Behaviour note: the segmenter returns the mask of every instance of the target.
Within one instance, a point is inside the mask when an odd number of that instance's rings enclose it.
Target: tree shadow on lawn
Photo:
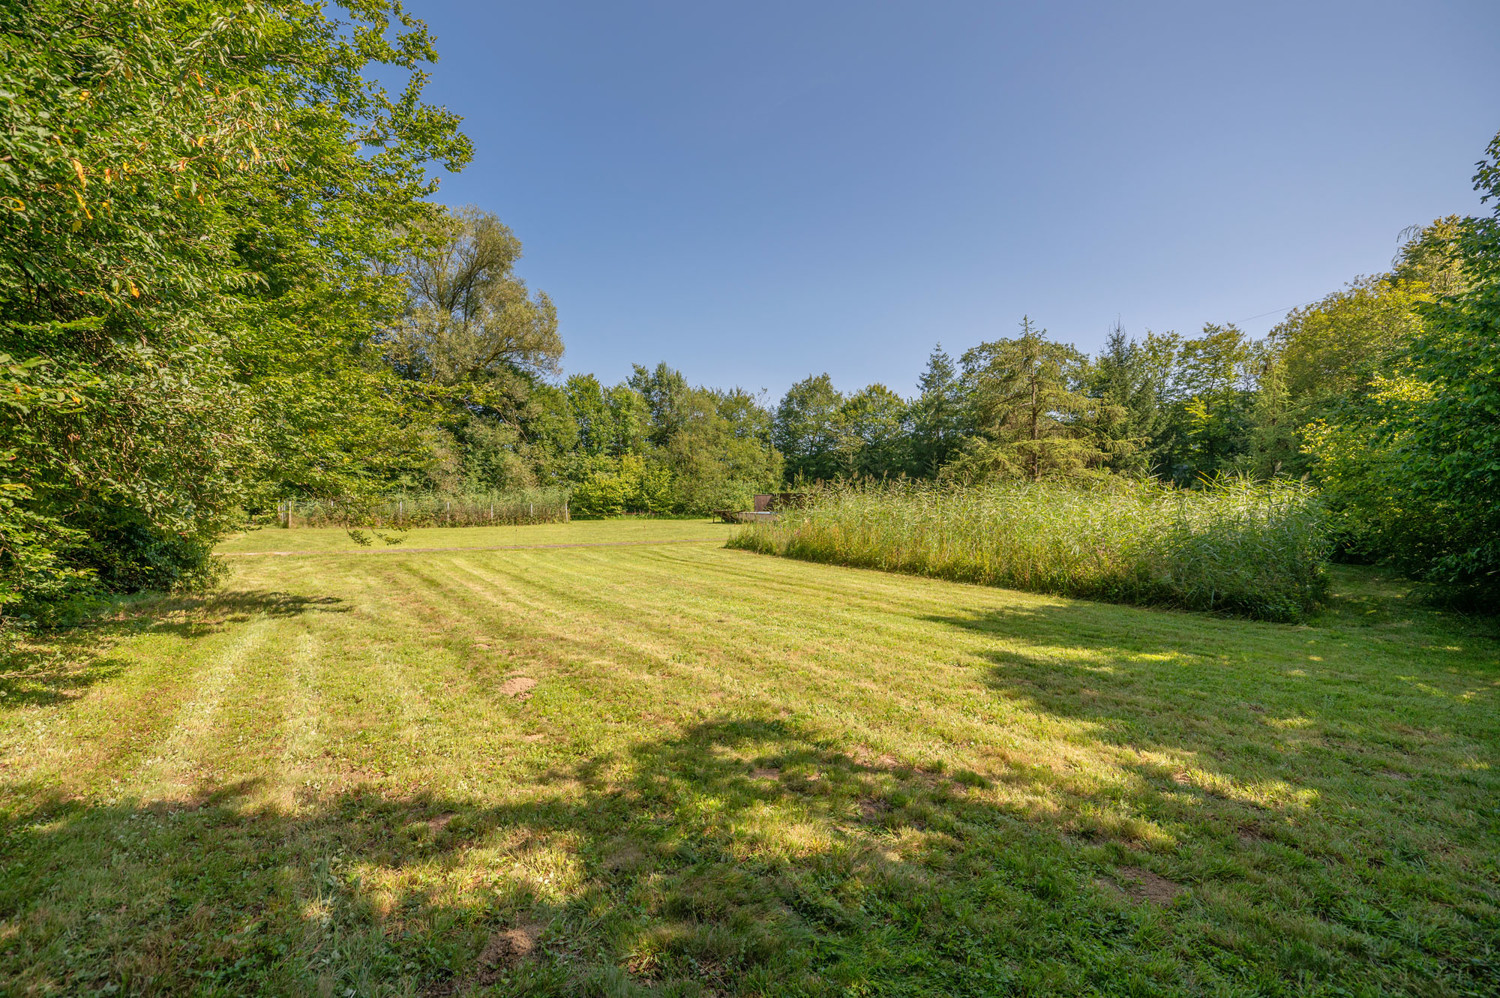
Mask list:
[[[1128,844],[1060,835],[1057,823],[1003,802],[982,775],[918,770],[840,747],[788,721],[725,717],[637,746],[624,756],[595,755],[568,767],[535,770],[509,801],[386,792],[367,786],[305,797],[292,812],[257,803],[257,779],[206,789],[192,804],[45,799],[36,788],[8,786],[6,796],[46,801],[0,824],[0,980],[11,993],[83,993],[113,985],[129,993],[436,995],[445,994],[1180,994],[1222,986],[1266,993],[1316,994],[1323,984],[1399,990],[1402,980],[1433,981],[1432,993],[1461,993],[1479,971],[1426,942],[1385,938],[1381,924],[1352,925],[1285,917],[1251,884],[1175,883],[1147,869],[1163,860]],[[1298,885],[1339,891],[1317,864],[1289,874]]]
[[[1062,824],[1075,835],[1155,839],[1165,845],[1164,867],[1189,883],[1250,877],[1266,899],[1287,913],[1389,937],[1415,939],[1434,956],[1500,981],[1500,812],[1500,724],[1494,705],[1500,686],[1500,659],[1470,641],[1463,621],[1448,633],[1408,634],[1397,624],[1390,645],[1368,634],[1354,641],[1343,617],[1331,615],[1326,626],[1298,627],[1109,606],[1081,601],[926,617],[995,642],[977,651],[990,689],[1043,724],[1061,721],[1076,752],[1041,764],[1005,766],[996,778],[1020,792],[1064,802]]]
[[[122,600],[110,609],[75,627],[20,634],[11,648],[0,651],[0,710],[52,705],[79,697],[91,686],[117,675],[131,663],[110,653],[123,639],[140,634],[170,634],[184,638],[202,637],[257,617],[289,617],[309,613],[349,613],[341,598],[329,596],[303,596],[277,591],[228,590],[199,596],[154,594]]]

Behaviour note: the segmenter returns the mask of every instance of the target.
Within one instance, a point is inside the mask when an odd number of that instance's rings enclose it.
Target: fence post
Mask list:
[[[494,518],[494,505],[493,500],[490,504],[489,519],[492,523]]]
[[[534,502],[529,504],[529,511],[530,519],[534,521],[535,517]]]

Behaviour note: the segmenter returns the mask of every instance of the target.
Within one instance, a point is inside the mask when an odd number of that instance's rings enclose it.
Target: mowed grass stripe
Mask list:
[[[7,738],[3,748],[8,782],[31,785],[33,801],[99,793],[128,794],[158,782],[149,772],[164,755],[197,750],[180,736],[179,727],[194,715],[215,706],[216,692],[239,662],[253,655],[267,637],[267,622],[251,619],[245,627],[225,623],[219,606],[209,607],[207,622],[195,623],[169,617],[161,627],[138,632],[139,620],[127,622],[131,640],[104,641],[97,652],[80,647],[87,634],[65,637],[62,648],[81,663],[81,671],[98,676],[81,693],[70,689],[40,704],[4,715]],[[209,732],[199,724],[199,737]]]
[[[438,615],[439,605],[421,599],[398,601],[385,598],[390,588],[411,585],[406,573],[381,572],[355,577],[358,584],[348,590],[349,613],[323,618],[322,654],[311,657],[299,653],[297,660],[313,671],[298,677],[304,687],[301,748],[287,760],[297,773],[290,781],[299,794],[316,796],[321,790],[382,783],[394,772],[447,756],[466,741],[469,710],[452,710],[453,703],[466,702],[467,685],[457,658],[447,645],[434,646],[434,639],[446,632]]]
[[[674,705],[661,703],[657,692],[675,682],[692,682],[700,695],[734,698],[715,703],[720,710],[741,709],[748,700],[757,712],[802,709],[804,715],[828,720],[828,728],[855,735],[854,747],[882,753],[896,747],[919,763],[957,754],[973,765],[980,761],[964,753],[965,746],[1009,741],[1018,751],[1035,750],[1043,737],[1016,738],[1017,712],[1001,706],[998,723],[1013,730],[1002,732],[983,720],[949,728],[959,711],[971,714],[983,692],[959,693],[953,702],[930,705],[923,699],[932,695],[917,661],[900,655],[892,664],[880,650],[892,635],[878,633],[874,640],[830,641],[827,648],[800,649],[788,659],[784,648],[771,660],[755,639],[756,624],[747,621],[742,641],[732,627],[704,647],[695,642],[711,633],[706,623],[726,624],[736,618],[706,614],[735,613],[728,601],[734,592],[703,586],[677,590],[670,596],[632,605],[622,593],[661,591],[648,567],[673,580],[692,567],[672,558],[657,565],[629,565],[630,586],[618,586],[591,557],[557,559],[543,578],[535,564],[507,566],[539,593],[555,593],[560,601],[590,585],[593,592],[607,591],[612,612],[609,626],[591,629],[588,644],[580,648],[577,617],[563,617],[572,628],[563,644],[544,653],[552,668],[571,663],[573,673],[586,661],[607,663],[605,669],[576,678],[593,692],[600,713],[633,721],[643,712],[657,718]],[[472,588],[478,598],[498,601],[508,609],[530,608],[552,618],[548,602],[500,584],[511,576],[486,570],[470,559],[464,565],[486,583]],[[907,733],[920,732],[922,752],[912,753],[906,741],[893,745],[879,735],[881,725],[893,723],[900,714]],[[801,573],[827,571],[817,567],[765,561],[766,571]],[[859,697],[881,692],[879,712],[871,719],[868,705],[859,710]],[[847,658],[867,663],[872,676],[849,677]],[[1075,768],[1067,759],[1073,750],[1064,749],[1056,767],[1063,772]],[[848,629],[852,621],[837,618],[828,630]],[[1078,795],[1099,791],[1097,782],[1073,790]],[[671,649],[686,644],[695,652],[672,657]],[[919,621],[907,627],[930,632],[933,626]],[[933,639],[929,632],[912,642],[919,646]],[[1055,722],[1048,733],[1054,743],[1058,734]]]
[[[225,746],[236,720],[254,715],[264,700],[254,694],[265,677],[281,674],[275,662],[257,661],[254,653],[265,644],[267,633],[276,623],[264,618],[249,622],[213,654],[204,658],[204,668],[193,672],[191,694],[178,705],[159,741],[143,754],[127,784],[132,797],[150,795],[167,801],[190,802],[224,784],[229,774],[215,762],[226,758],[226,751],[240,755],[239,746]],[[256,726],[267,735],[275,736],[262,725]]]

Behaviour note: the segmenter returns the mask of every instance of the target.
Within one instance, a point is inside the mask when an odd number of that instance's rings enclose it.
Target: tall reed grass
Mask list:
[[[505,525],[569,521],[568,489],[529,489],[516,491],[457,494],[413,494],[377,500],[347,499],[281,503],[276,521],[283,527],[323,527],[404,529],[418,527]]]
[[[1225,612],[1274,621],[1298,621],[1326,598],[1329,536],[1316,491],[1301,483],[1279,480],[1267,484],[1228,478],[1191,491],[1157,483],[1116,480],[1090,486],[1053,483],[1002,483],[955,490],[919,482],[836,488],[821,493],[807,509],[785,510],[775,521],[751,525],[732,536],[731,547],[813,561],[872,568],[1105,601]]]

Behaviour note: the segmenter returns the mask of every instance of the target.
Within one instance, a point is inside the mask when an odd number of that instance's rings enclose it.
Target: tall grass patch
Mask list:
[[[911,573],[967,582],[1106,601],[1224,612],[1273,621],[1298,621],[1322,602],[1327,595],[1328,529],[1316,491],[1301,483],[1279,480],[1262,484],[1232,477],[1189,491],[1151,482],[1116,480],[1096,485],[1006,482],[955,490],[921,482],[832,488],[818,495],[807,508],[783,511],[774,522],[755,523],[731,536],[730,547],[812,561]]]

